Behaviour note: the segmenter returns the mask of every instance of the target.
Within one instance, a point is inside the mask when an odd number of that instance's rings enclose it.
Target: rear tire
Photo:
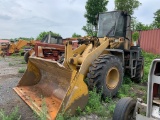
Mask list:
[[[27,51],[24,55],[24,59],[27,64],[29,59],[30,54],[29,56],[29,51]]]
[[[122,64],[119,58],[115,56],[111,55],[101,55],[100,57],[93,62],[89,68],[89,73],[87,75],[88,79],[87,83],[90,90],[93,90],[94,86],[96,88],[98,92],[102,92],[102,98],[105,99],[107,97],[112,97],[116,95],[122,83],[123,79],[123,71]]]
[[[135,77],[131,78],[132,81],[136,83],[140,83],[143,77],[144,73],[144,60],[142,56],[140,59],[140,60],[137,61],[136,73]]]
[[[136,100],[131,99],[133,98],[128,97],[120,99],[116,105],[113,116],[113,120],[135,120],[135,115],[133,118],[133,114],[135,109],[136,104]]]

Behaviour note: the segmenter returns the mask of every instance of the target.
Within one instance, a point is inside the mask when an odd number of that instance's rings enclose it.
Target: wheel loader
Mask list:
[[[141,98],[137,98],[137,101],[129,97],[123,98],[119,100],[114,111],[113,118],[113,120],[159,120],[160,118],[160,59],[158,58],[153,60],[151,65],[150,70],[148,77],[148,82],[147,99],[147,104],[143,102]]]
[[[35,45],[35,41],[33,40],[29,41],[23,40],[18,40],[16,43],[12,42],[10,43],[8,51],[9,55],[13,54],[14,53],[19,53],[20,49],[24,48],[23,47],[28,45],[29,46],[34,46]],[[23,52],[22,54],[24,54]]]
[[[111,12],[105,12],[99,14],[98,28],[98,32],[97,37],[84,37],[81,39],[79,39],[79,47],[73,51],[72,46],[72,41],[68,41],[65,46],[65,57],[64,61],[62,65],[57,62],[37,57],[31,56],[29,59],[27,69],[23,76],[16,87],[14,89],[19,96],[38,114],[44,113],[42,107],[43,102],[41,101],[45,101],[47,112],[47,118],[52,120],[56,118],[57,114],[61,112],[69,112],[69,114],[75,114],[76,110],[78,107],[82,109],[84,108],[88,101],[88,91],[96,88],[98,92],[102,92],[102,98],[111,97],[116,96],[117,93],[122,84],[123,80],[124,73],[128,73],[133,81],[139,82],[142,76],[143,66],[143,58],[141,55],[141,50],[139,46],[131,46],[131,36],[130,21],[131,17],[126,12],[120,11],[113,11]]]

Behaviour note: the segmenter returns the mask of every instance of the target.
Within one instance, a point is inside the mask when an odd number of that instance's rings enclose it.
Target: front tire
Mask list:
[[[87,74],[88,80],[88,86],[90,90],[93,90],[94,86],[96,88],[98,92],[102,90],[102,98],[105,99],[107,97],[112,97],[116,95],[122,83],[123,79],[123,71],[122,64],[119,58],[115,56],[111,55],[102,55],[92,63],[89,69],[89,73]]]
[[[133,116],[133,115],[135,108],[136,104],[136,100],[131,99],[133,98],[128,97],[120,99],[116,105],[113,116],[113,120],[135,120],[135,116]]]
[[[29,59],[30,54],[29,56],[29,51],[27,51],[24,55],[24,59],[27,64]]]

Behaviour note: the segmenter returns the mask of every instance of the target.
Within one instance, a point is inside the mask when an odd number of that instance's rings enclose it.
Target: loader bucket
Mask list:
[[[70,69],[66,69],[63,65],[60,64],[55,61],[48,60],[36,57],[30,57],[29,60],[28,64],[27,69],[23,76],[16,87],[14,89],[19,96],[39,115],[44,112],[43,108],[43,104],[45,105],[47,112],[47,119],[52,120],[54,120],[59,112],[64,111],[70,111],[71,114],[74,114],[77,107],[84,108],[84,107],[88,100],[88,89],[86,85],[83,80],[83,75],[79,74],[77,76],[77,71],[71,71]]]

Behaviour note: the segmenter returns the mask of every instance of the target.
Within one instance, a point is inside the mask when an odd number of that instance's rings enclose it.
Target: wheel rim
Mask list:
[[[119,81],[119,72],[117,68],[113,67],[111,68],[110,68],[107,74],[106,79],[106,86],[110,89],[114,89],[117,85]]]

